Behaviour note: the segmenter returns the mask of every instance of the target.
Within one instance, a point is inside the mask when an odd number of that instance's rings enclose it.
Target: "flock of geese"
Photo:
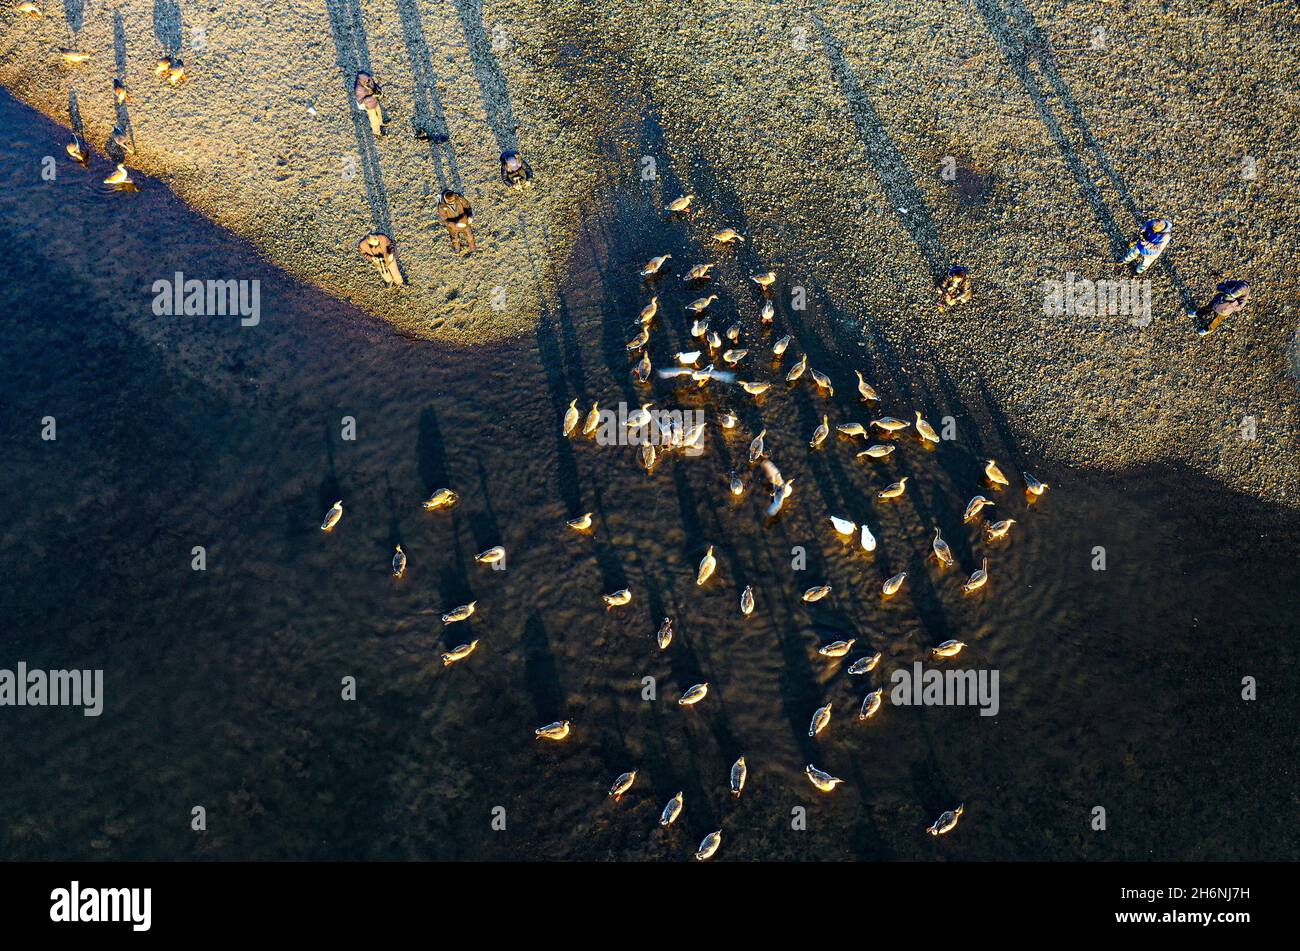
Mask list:
[[[178,57],[164,54],[156,61],[154,72],[156,78],[174,87],[189,79],[185,66]],[[124,163],[117,163],[115,170],[102,182],[115,191],[139,191]],[[78,67],[94,58],[90,52],[73,48],[61,47],[55,50],[65,67],[72,68]],[[74,132],[73,141],[64,148],[68,156],[84,168],[89,168],[90,155],[81,137]],[[31,20],[38,20],[44,18],[44,12],[37,3],[26,0],[14,8],[15,12]],[[114,78],[113,85],[115,102],[119,107],[131,101],[125,81],[121,78]],[[127,134],[119,127],[114,130],[113,138],[119,142],[125,152],[133,152],[134,148],[127,139]]]
[[[702,342],[699,350],[676,353],[676,366],[658,371],[661,378],[702,386],[733,386],[759,399],[774,383],[738,379],[732,370],[718,370],[717,359],[731,369],[741,364],[751,351],[737,346],[744,330],[738,321],[721,333],[712,327],[708,309],[720,296],[712,292],[685,305],[693,320],[691,335]],[[648,472],[665,453],[701,448],[707,422],[687,426],[670,413],[662,426],[648,403],[627,414],[622,426],[640,443],[639,460]],[[938,444],[941,436],[918,410],[912,422],[885,415],[864,424],[851,421],[833,426],[840,436],[867,444],[856,458],[877,461],[897,451],[901,434],[910,429],[924,443]],[[768,516],[775,516],[793,493],[793,479],[784,478],[768,452],[763,428],[749,442],[748,461],[770,485]],[[652,367],[647,347],[660,302],[654,293],[640,313],[637,330],[626,349],[637,361],[631,376],[640,384],[649,383]],[[559,425],[564,438],[597,438],[605,429],[597,402],[584,415],[574,399],[567,408]],[[832,530],[871,553],[878,543],[867,524],[830,514]],[[829,398],[835,391],[829,376],[809,366],[806,352],[783,375],[790,386],[807,373],[820,393]],[[772,271],[751,276],[762,292],[759,322],[769,336],[776,312],[770,293],[777,276]],[[536,739],[559,743],[572,736],[572,721],[558,720],[535,729]],[[942,813],[926,830],[935,837],[952,832],[964,811],[964,804]],[[804,770],[811,785],[825,794],[844,781],[809,763]],[[422,503],[426,511],[446,510],[458,504],[459,495],[451,488],[440,488]],[[1010,486],[1010,481],[994,459],[984,461],[983,474],[991,492]],[[749,773],[744,755],[731,766],[729,781],[731,795],[741,797]],[[980,590],[990,581],[987,556],[960,587],[965,595]],[[953,552],[937,527],[931,545],[933,557],[946,568],[957,564]],[[870,720],[883,706],[883,686],[865,694],[857,719]],[[718,564],[711,544],[696,568],[696,586],[707,585]],[[634,769],[617,776],[607,794],[617,802],[634,787],[638,773]],[[828,703],[813,712],[807,735],[814,738],[830,726],[833,706]],[[672,255],[652,257],[638,272],[653,288]],[[671,826],[684,812],[683,792],[677,792],[662,809],[660,825]],[[441,654],[444,667],[470,658],[479,642],[473,639]],[[711,859],[722,843],[722,829],[707,834],[694,855],[699,860]],[[965,506],[964,521],[973,524],[994,501],[976,493]],[[882,652],[876,651],[854,660],[846,670],[851,675],[867,674],[880,663]],[[1007,537],[1016,520],[1011,518],[983,524],[986,542]],[[466,620],[476,612],[477,600],[450,609],[441,616],[445,626]],[[691,685],[676,702],[690,707],[706,699],[710,685],[706,682]],[[834,641],[818,651],[827,658],[844,658],[853,651],[855,639]],[[879,404],[879,394],[860,371],[855,371],[861,403]],[[957,657],[966,645],[950,639],[929,649],[933,658]],[[876,492],[877,500],[897,499],[907,493],[907,476]],[[708,281],[713,263],[692,265],[683,278],[688,285]],[[627,588],[601,595],[607,610],[630,603],[633,593]],[[810,451],[817,451],[832,431],[827,413],[809,440]],[[1025,492],[1032,501],[1049,487],[1028,472],[1021,474]],[[656,635],[659,649],[667,649],[673,640],[674,620],[665,616]],[[342,499],[329,508],[320,529],[330,532],[344,515]],[[489,566],[505,559],[505,547],[498,546],[476,554],[475,561]],[[724,246],[743,241],[745,237],[730,227],[712,234],[713,243]],[[778,368],[793,340],[788,334],[771,343],[770,351]],[[894,596],[908,579],[905,570],[885,580],[881,596]],[[832,593],[829,583],[808,588],[800,596],[805,603],[817,602]],[[566,522],[569,530],[582,533],[592,530],[592,513],[588,512]],[[745,587],[738,606],[742,617],[751,615],[755,607],[753,587]],[[731,410],[721,410],[717,418],[724,431],[736,431],[740,420]],[[687,214],[693,196],[687,195],[666,206],[668,216]],[[399,578],[406,572],[407,557],[399,544],[392,559],[392,573]],[[738,496],[746,491],[744,480],[734,472],[729,477],[730,492]]]

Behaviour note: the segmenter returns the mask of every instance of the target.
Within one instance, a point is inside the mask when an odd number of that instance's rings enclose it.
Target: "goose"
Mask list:
[[[123,185],[130,184],[132,180],[129,173],[124,164],[119,163],[114,171],[104,180],[104,184],[111,185]]]
[[[683,282],[710,280],[710,270],[716,265],[711,263],[693,265],[686,274],[682,278]]]
[[[469,656],[475,649],[479,641],[476,639],[468,643],[460,645],[441,655],[442,665],[446,667]]]
[[[1009,481],[992,458],[985,461],[984,474],[991,484],[1004,486],[1009,485]]]
[[[442,615],[442,622],[446,625],[463,621],[467,619],[475,612],[477,601],[474,601],[467,604],[461,605],[454,608]]]
[[[739,384],[746,393],[757,396],[762,396],[770,387],[771,383],[761,382],[749,382],[741,381]]]
[[[540,727],[535,730],[535,737],[539,739],[548,739],[556,741],[561,741],[568,737],[571,731],[571,721],[565,720],[563,721],[556,721],[545,726]]]
[[[906,483],[910,477],[904,477],[897,482],[891,484],[877,493],[877,499],[889,499],[901,496],[906,492]]]
[[[724,361],[730,365],[734,366],[747,355],[748,350],[743,348],[737,349],[729,349],[723,353],[722,357]]]
[[[915,412],[916,417],[915,428],[923,440],[936,444],[940,442],[940,437],[929,422],[924,419],[919,411]]]
[[[741,756],[733,765],[730,772],[730,788],[733,796],[738,797],[742,794],[747,778],[748,770],[744,756]]]
[[[686,305],[686,309],[696,314],[700,314],[710,306],[715,300],[719,299],[719,295],[715,294],[711,294],[704,297],[698,298]]]
[[[430,497],[422,503],[423,508],[430,511],[454,506],[459,501],[459,497],[457,493],[449,488],[439,488],[439,489],[432,493]]]
[[[643,352],[641,359],[632,371],[632,376],[635,381],[640,384],[645,384],[649,380],[652,370],[652,364],[648,352]]]
[[[860,423],[854,422],[836,424],[836,429],[839,434],[850,438],[854,438],[867,435],[868,430]]]
[[[504,561],[507,552],[503,546],[494,546],[475,555],[474,560],[478,563],[482,564],[493,565]]]
[[[625,605],[630,602],[632,596],[629,589],[621,589],[612,593],[602,595],[602,599],[608,608]]]
[[[805,353],[798,362],[793,365],[786,375],[786,382],[793,382],[799,379],[806,369],[808,360]]]
[[[320,527],[322,531],[329,532],[337,525],[343,514],[343,505],[341,500],[335,502],[325,515]]]
[[[584,422],[582,430],[582,434],[585,436],[593,434],[598,427],[600,418],[600,413],[597,402],[593,401],[591,409],[588,413]]]
[[[958,640],[950,639],[931,649],[932,656],[938,658],[949,658],[957,655],[968,645]]]
[[[865,522],[860,525],[860,543],[861,547],[864,551],[871,552],[875,550],[877,546],[877,542],[874,536],[869,529],[868,525]]]
[[[908,422],[892,417],[887,416],[872,421],[871,425],[888,432],[893,432],[905,429],[910,425]]]
[[[847,673],[851,675],[859,675],[867,673],[874,669],[882,658],[882,654],[879,650],[874,653],[860,658],[852,663],[847,669]]]
[[[907,577],[907,572],[900,572],[885,581],[882,587],[882,593],[884,597],[889,597],[895,594],[901,587]]]
[[[661,813],[660,826],[668,826],[675,822],[681,813],[683,808],[683,792],[679,791],[665,806]]]
[[[562,423],[562,435],[566,437],[570,436],[576,427],[580,418],[580,412],[577,408],[577,401],[575,397],[570,403],[564,415]]]
[[[846,640],[838,640],[819,648],[818,653],[823,656],[834,658],[840,658],[848,654],[856,642],[856,638]]]
[[[1005,537],[1009,531],[1012,525],[1016,523],[1016,519],[1006,519],[985,525],[986,538],[990,540],[999,539]]]
[[[879,402],[879,396],[875,388],[868,383],[861,372],[855,370],[858,383],[858,391],[861,397],[864,402]]]
[[[624,772],[615,779],[607,794],[617,802],[631,787],[635,781],[637,771],[633,770],[634,771]]]
[[[589,512],[581,515],[573,519],[567,520],[566,524],[572,529],[580,532],[588,530],[592,524],[593,513]]]
[[[942,539],[940,529],[936,527],[935,532],[935,536],[932,542],[933,551],[939,562],[945,566],[950,567],[955,563],[955,560],[950,547],[946,541]]]
[[[766,455],[764,441],[766,433],[765,427],[751,442],[749,448],[749,460],[751,464],[755,463]]]
[[[981,568],[975,570],[970,576],[967,582],[962,585],[962,592],[967,593],[974,592],[985,585],[988,579],[988,558],[983,558]]]
[[[964,811],[964,804],[960,804],[955,810],[945,811],[932,825],[927,828],[927,832],[932,836],[938,836],[946,834],[954,829]]]
[[[670,214],[675,214],[687,212],[695,196],[691,194],[687,194],[677,198],[672,201],[666,206],[665,211]]]
[[[810,368],[810,373],[819,390],[825,391],[825,395],[829,398],[834,396],[834,389],[830,378],[825,374],[819,371],[814,368]]]
[[[857,458],[866,457],[876,459],[883,458],[889,455],[895,451],[896,446],[892,444],[873,444],[864,451],[857,453]]]
[[[979,515],[983,508],[996,504],[982,495],[975,495],[968,503],[963,516],[963,522],[967,523],[971,521]]]
[[[843,783],[842,779],[834,777],[812,765],[808,764],[805,771],[809,779],[816,788],[824,792],[831,792],[837,785]]]
[[[772,494],[772,502],[764,512],[769,518],[773,517],[779,513],[785,501],[792,495],[794,479],[790,479],[778,485],[774,486]]]
[[[752,586],[747,586],[741,594],[740,603],[740,608],[742,615],[747,617],[753,613],[755,605],[753,590]]]
[[[1049,484],[1040,481],[1030,473],[1026,472],[1022,474],[1026,491],[1035,496],[1040,496],[1049,488]]]
[[[750,279],[761,287],[766,292],[775,281],[777,276],[774,271],[769,271],[764,273],[752,275]]]
[[[717,851],[720,845],[722,836],[721,829],[708,834],[701,842],[695,856],[697,860],[704,861],[710,859]]]
[[[816,449],[823,443],[829,433],[828,417],[824,416],[822,422],[815,431],[810,441],[810,448]]]
[[[87,61],[92,57],[90,53],[63,48],[59,51],[64,62],[70,65],[78,65]]]
[[[709,683],[703,682],[692,686],[685,691],[678,701],[679,705],[688,706],[694,705],[703,699],[707,694],[709,687]]]
[[[407,565],[407,557],[400,544],[396,546],[394,555],[391,562],[393,576],[397,578],[403,578]]]
[[[835,531],[842,536],[851,537],[857,533],[858,526],[854,521],[837,516],[830,516],[829,519]]]
[[[766,326],[773,323],[775,314],[774,303],[770,300],[765,300],[760,310],[760,320],[762,325]]]
[[[870,692],[865,696],[858,715],[858,720],[860,721],[868,719],[877,713],[881,706],[883,701],[883,687],[880,687],[875,690]]]
[[[809,588],[802,594],[802,600],[806,603],[813,603],[822,600],[831,592],[832,588],[829,583]]]
[[[773,355],[777,357],[782,356],[787,349],[792,339],[790,335],[785,335],[774,342],[772,349]]]
[[[832,704],[828,703],[815,711],[809,725],[808,734],[809,737],[814,737],[822,731],[829,725],[831,718]]]
[[[722,244],[730,244],[736,242],[742,242],[745,240],[743,236],[733,228],[727,227],[713,234],[712,239],[716,242]]]
[[[639,272],[640,276],[645,277],[651,276],[657,274],[662,268],[666,261],[672,257],[671,253],[659,256],[652,257],[643,268]]]
[[[640,323],[647,326],[652,322],[657,313],[658,307],[658,299],[657,295],[653,295],[649,303],[640,311],[639,318]]]
[[[696,580],[697,586],[702,586],[714,573],[716,566],[716,560],[713,553],[713,547],[711,544],[707,550],[698,567]]]
[[[656,636],[657,643],[660,650],[666,649],[671,643],[673,636],[673,622],[671,617],[664,617],[658,630]]]

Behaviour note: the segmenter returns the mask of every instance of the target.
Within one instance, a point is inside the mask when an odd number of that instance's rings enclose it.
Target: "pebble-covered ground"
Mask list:
[[[876,5],[747,1],[687,8],[666,2],[330,0],[251,8],[243,4],[126,0],[114,7],[67,1],[35,20],[0,12],[0,83],[101,147],[115,123],[128,120],[137,148],[130,164],[164,178],[188,201],[298,275],[385,318],[409,333],[482,344],[530,330],[561,284],[581,222],[600,213],[616,183],[644,172],[623,167],[629,155],[655,161],[645,185],[667,202],[679,189],[698,195],[692,230],[732,225],[747,234],[746,253],[835,315],[892,366],[935,417],[959,402],[988,424],[1010,427],[1026,453],[1085,466],[1117,467],[1174,459],[1276,503],[1300,500],[1295,196],[1300,182],[1300,15],[1292,2],[937,0]],[[1147,274],[1150,313],[1045,313],[1050,282],[1121,280],[1117,259],[1143,219],[1158,214],[1177,224],[1171,251]],[[1251,280],[1256,295],[1247,313],[1202,339],[1182,312],[1229,276]],[[475,204],[481,253],[455,259],[433,212],[440,181],[457,183]],[[376,227],[394,236],[409,286],[387,291],[353,252],[357,238]],[[351,100],[352,73],[360,66],[385,83],[390,135],[376,143]],[[933,307],[933,278],[952,262],[970,267],[977,287],[972,304],[946,313]],[[497,155],[517,144],[539,173],[537,188],[509,195],[497,179]],[[179,53],[192,78],[173,89],[152,75],[161,52]],[[119,115],[110,82],[122,76],[132,96]],[[91,52],[89,62],[66,66],[58,48]],[[412,121],[448,138],[445,143],[416,140]]]

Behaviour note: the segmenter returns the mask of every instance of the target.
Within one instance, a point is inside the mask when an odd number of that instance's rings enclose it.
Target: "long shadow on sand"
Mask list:
[[[493,43],[488,39],[483,23],[483,0],[453,0],[464,31],[469,52],[480,89],[488,123],[497,139],[500,152],[517,149],[517,125],[513,111],[507,82],[493,51]]]
[[[424,31],[417,0],[395,0],[414,76],[413,91],[414,116],[412,122],[416,129],[428,135],[431,155],[440,186],[460,191],[462,187],[444,108],[438,88],[438,77]]]
[[[369,131],[368,123],[356,107],[353,91],[357,71],[372,72],[367,42],[358,0],[327,0],[332,35],[338,54],[338,64],[342,72],[342,82],[349,113],[352,119],[361,160],[363,177],[376,231],[391,235],[392,231],[391,215],[375,142]]]

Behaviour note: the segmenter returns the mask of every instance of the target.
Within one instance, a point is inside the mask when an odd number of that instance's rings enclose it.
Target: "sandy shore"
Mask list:
[[[251,241],[292,272],[417,334],[478,343],[530,331],[556,292],[582,221],[605,205],[613,183],[635,180],[642,155],[655,159],[657,201],[687,190],[699,196],[690,229],[698,238],[727,223],[745,232],[744,262],[780,271],[786,308],[796,287],[841,318],[844,332],[822,346],[840,350],[859,341],[896,374],[895,387],[934,417],[963,406],[981,426],[1009,426],[1026,454],[1103,467],[1173,458],[1258,496],[1293,505],[1299,501],[1295,242],[1300,128],[1300,17],[1291,3],[1048,3],[1013,0],[858,5],[745,3],[691,11],[664,2],[416,4],[416,0],[293,2],[280,12],[129,0],[111,11],[94,3],[50,7],[44,19],[0,18],[0,83],[100,146],[117,120],[110,80],[125,77],[138,167],[166,179],[185,200]],[[1115,258],[1145,216],[1175,219],[1173,248],[1149,275],[1150,323],[1125,314],[1045,314],[1048,282],[1122,279]],[[1207,339],[1197,337],[1182,312],[1229,276],[1251,280],[1257,295],[1248,312]],[[476,205],[482,253],[453,258],[432,206],[440,181],[457,182]],[[387,292],[354,254],[355,240],[375,226],[394,236],[410,286]],[[351,74],[368,66],[386,86],[391,135],[376,143],[351,102]],[[972,268],[977,296],[970,306],[941,315],[932,305],[933,276],[954,261]],[[538,171],[540,185],[524,195],[506,194],[497,177],[497,154],[517,143]],[[194,78],[175,90],[153,78],[153,62],[167,48],[180,52]],[[446,145],[415,140],[412,119],[450,136]],[[83,66],[62,65],[56,47],[92,52]]]

